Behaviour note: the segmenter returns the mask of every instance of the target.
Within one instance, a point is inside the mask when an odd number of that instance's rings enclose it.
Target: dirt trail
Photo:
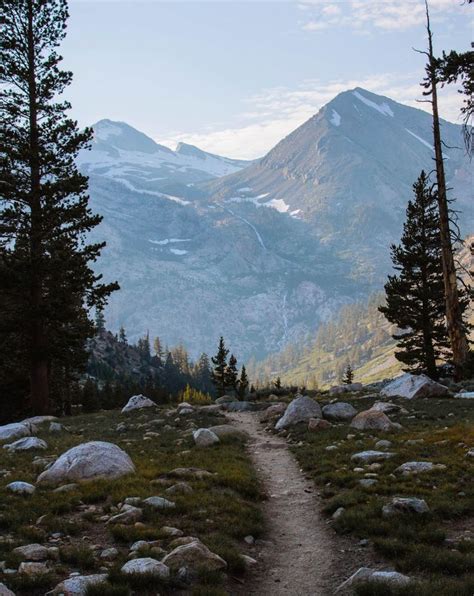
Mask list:
[[[231,593],[236,595],[281,596],[325,596],[333,593],[334,589],[346,576],[341,564],[341,550],[320,514],[320,504],[313,484],[305,478],[292,454],[288,450],[286,442],[283,438],[265,433],[255,413],[234,413],[228,415],[233,424],[246,431],[252,437],[247,447],[269,498],[264,503],[264,513],[267,525],[267,534],[264,538],[270,543],[254,548],[259,562],[256,570],[241,589],[237,588]]]

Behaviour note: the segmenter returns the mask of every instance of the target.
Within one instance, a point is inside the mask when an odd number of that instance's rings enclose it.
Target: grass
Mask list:
[[[320,488],[326,515],[331,516],[340,506],[345,508],[344,513],[331,523],[338,533],[351,535],[359,539],[368,539],[375,552],[387,560],[388,566],[418,579],[409,589],[390,592],[387,587],[361,586],[356,593],[363,595],[407,594],[411,596],[444,595],[472,596],[474,583],[474,540],[465,539],[462,531],[472,529],[474,514],[474,460],[465,457],[468,448],[474,446],[474,402],[467,400],[441,399],[423,399],[409,402],[405,400],[393,400],[409,412],[389,416],[403,425],[403,430],[396,433],[369,432],[363,433],[341,424],[319,433],[309,433],[302,425],[290,433],[292,448],[302,467]],[[393,445],[388,449],[397,453],[394,458],[381,462],[380,469],[357,472],[350,456],[357,452],[375,448],[376,439],[389,439]],[[400,515],[389,518],[382,517],[382,506],[393,496],[412,496],[425,499],[430,508],[430,513],[422,515]],[[446,465],[446,470],[405,477],[393,472],[401,463],[417,460],[430,461]],[[359,411],[371,406],[374,400],[361,394],[339,397],[339,401],[350,401]],[[377,472],[377,484],[364,489],[359,483],[365,472]],[[316,398],[322,403],[329,401],[329,395],[321,395]],[[325,451],[327,445],[337,445],[337,450]]]
[[[53,572],[43,577],[31,578],[0,573],[0,581],[13,589],[17,596],[43,594],[69,575],[71,570],[95,574],[104,563],[98,556],[101,550],[113,546],[119,550],[118,559],[110,564],[110,582],[105,588],[91,588],[88,593],[119,596],[133,592],[142,594],[171,593],[176,588],[173,577],[168,585],[155,579],[124,576],[119,570],[127,556],[130,545],[137,540],[158,540],[165,551],[173,539],[165,537],[161,530],[163,526],[178,527],[188,536],[195,536],[226,560],[233,576],[244,571],[240,555],[243,549],[243,538],[250,533],[257,538],[264,531],[260,505],[263,495],[255,473],[240,441],[234,438],[225,439],[218,445],[203,450],[194,446],[189,426],[191,421],[198,427],[206,427],[224,422],[219,416],[199,413],[188,417],[169,416],[164,408],[151,411],[144,410],[126,415],[111,411],[73,417],[61,421],[70,432],[50,433],[42,427],[37,435],[47,441],[48,449],[37,454],[41,456],[59,455],[73,446],[92,440],[110,441],[125,449],[137,467],[136,474],[113,480],[97,480],[80,483],[74,490],[67,492],[53,492],[52,488],[39,486],[33,495],[26,497],[12,494],[5,488],[8,483],[18,480],[34,483],[41,470],[31,465],[35,454],[30,452],[11,454],[0,448],[0,469],[10,470],[10,475],[0,478],[0,531],[4,538],[0,543],[0,559],[18,566],[10,552],[17,546],[34,542],[59,547],[59,561],[50,563]],[[164,489],[183,479],[190,484],[194,492],[167,497],[176,502],[176,508],[157,511],[145,507],[142,522],[135,525],[107,525],[100,517],[114,513],[118,504],[128,497],[167,496]],[[205,574],[199,577],[194,588],[196,594],[226,594],[219,574]],[[203,479],[189,478],[168,478],[168,474],[173,468],[195,467],[207,470],[213,474]],[[129,428],[121,433],[115,430],[119,422],[125,422]],[[146,439],[147,429],[159,433],[150,440]],[[100,545],[100,551],[89,548],[95,544]],[[52,534],[60,536],[53,540]]]

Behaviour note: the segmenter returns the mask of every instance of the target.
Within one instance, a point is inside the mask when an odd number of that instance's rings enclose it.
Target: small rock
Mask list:
[[[411,580],[409,577],[394,571],[378,571],[368,568],[363,567],[357,571],[336,589],[335,593],[354,587],[359,584],[368,582],[369,583],[375,583],[390,586],[406,586]]]
[[[106,549],[101,552],[100,557],[102,560],[111,561],[115,560],[119,554],[119,550],[113,547],[112,547]]]
[[[29,436],[32,434],[30,425],[23,423],[13,423],[1,426],[0,427],[0,442],[6,441]]]
[[[0,584],[0,596],[15,596],[14,592],[13,592],[10,590],[8,588],[5,584],[1,583]]]
[[[378,449],[386,448],[390,448],[392,446],[392,442],[388,440],[380,440],[375,443],[375,447]]]
[[[4,449],[11,451],[9,452],[24,451],[39,449],[42,450],[47,449],[48,445],[45,441],[36,437],[24,437],[10,444],[4,445]]]
[[[56,433],[62,432],[64,429],[63,425],[57,422],[51,422],[49,428],[49,432]]]
[[[240,555],[240,556],[244,563],[247,568],[253,567],[258,564],[257,560],[247,555],[243,554]]]
[[[175,527],[163,526],[160,531],[163,534],[167,537],[177,538],[183,536],[183,531]]]
[[[372,478],[364,478],[359,480],[359,484],[362,486],[367,488],[368,487],[375,485],[377,482],[377,480]]]
[[[397,455],[393,452],[386,452],[371,450],[366,450],[352,455],[351,460],[352,460],[358,463],[370,464],[370,463],[383,461],[391,458]]]
[[[62,485],[53,490],[52,492],[57,493],[70,492],[77,489],[80,486],[76,483],[72,483],[68,484]]]
[[[424,374],[416,375],[409,373],[405,373],[388,384],[381,391],[381,395],[388,397],[393,397],[398,396],[408,399],[412,399],[430,397],[439,397],[449,395],[449,388],[436,382]]]
[[[155,509],[164,509],[173,508],[177,505],[175,503],[164,498],[159,496],[152,496],[143,500],[143,503]]]
[[[19,481],[15,481],[7,485],[6,488],[12,492],[19,494],[30,495],[34,493],[36,489],[33,485],[26,482]]]
[[[255,543],[255,540],[253,536],[249,535],[248,535],[246,536],[245,536],[244,540],[247,544],[252,545]]]
[[[44,561],[48,559],[49,555],[49,549],[40,544],[36,543],[22,546],[13,549],[13,553],[19,556],[23,559],[27,561]]]
[[[216,554],[211,551],[201,542],[197,540],[188,544],[184,544],[175,548],[163,559],[163,563],[173,569],[178,569],[183,566],[187,567],[193,571],[197,571],[201,569],[209,571],[222,570],[227,567],[226,561]]]
[[[308,431],[315,432],[317,432],[325,430],[332,427],[332,424],[327,420],[326,420],[319,418],[310,418],[308,424]]]
[[[431,462],[421,461],[414,461],[410,462],[407,462],[398,467],[395,471],[403,474],[404,476],[409,475],[415,475],[419,473],[429,472],[438,470],[439,471],[445,470],[446,466],[443,464],[435,464]]]
[[[430,510],[425,500],[416,498],[410,498],[394,497],[389,504],[385,505],[382,509],[382,513],[383,517],[389,517],[400,514],[412,513],[419,514],[428,513]]]
[[[19,573],[31,576],[38,575],[46,574],[50,571],[47,565],[43,562],[22,562],[19,567],[18,570]]]
[[[143,574],[152,575],[164,579],[168,578],[170,574],[169,567],[165,564],[149,557],[139,558],[126,562],[121,569],[122,573],[129,574],[135,574],[139,575]]]
[[[394,423],[382,412],[374,410],[367,410],[361,412],[354,417],[350,425],[353,428],[360,430],[369,430],[392,431],[400,427]]]
[[[129,525],[141,520],[143,514],[142,509],[133,506],[129,506],[125,505],[120,513],[111,517],[107,523],[110,524],[120,524]]]
[[[165,490],[164,492],[168,495],[185,494],[189,494],[193,492],[193,488],[192,487],[189,483],[185,482],[178,482]]]
[[[337,520],[338,519],[342,516],[345,511],[345,509],[344,507],[341,507],[337,508],[331,516],[333,520]]]
[[[131,397],[121,411],[123,413],[128,413],[128,412],[140,409],[152,407],[157,407],[157,404],[148,398],[140,394],[141,395],[136,395]]]
[[[208,429],[204,428],[200,428],[193,433],[193,437],[195,444],[199,447],[208,447],[215,444],[220,442],[219,437],[215,433]]]
[[[59,584],[50,592],[51,596],[85,596],[87,591],[90,586],[95,586],[107,581],[107,574],[96,574],[85,576],[72,573],[70,577]]]

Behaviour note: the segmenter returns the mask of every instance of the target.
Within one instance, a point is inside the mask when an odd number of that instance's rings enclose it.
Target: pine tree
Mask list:
[[[155,337],[153,344],[153,349],[156,356],[161,360],[163,356],[163,349],[160,338],[159,337]]]
[[[378,308],[391,323],[396,324],[401,331],[394,335],[399,349],[395,357],[407,366],[404,370],[418,372],[425,371],[431,378],[437,378],[436,360],[444,355],[448,346],[448,341],[444,315],[444,287],[436,192],[430,187],[426,175],[423,171],[413,187],[415,198],[408,203],[401,245],[391,247],[392,259],[395,269],[400,273],[389,277],[385,285],[386,297],[386,305]]]
[[[194,376],[196,385],[202,392],[207,393],[212,393],[214,390],[214,386],[212,382],[211,373],[211,369],[209,357],[204,353],[202,353],[197,362],[195,366]]]
[[[353,370],[350,363],[348,363],[346,367],[342,381],[345,384],[352,384],[354,379],[354,375]]]
[[[273,383],[276,390],[280,390],[282,386],[280,377],[276,377],[278,378]]]
[[[238,381],[237,360],[233,353],[231,354],[228,365],[225,372],[225,380],[226,386],[236,391]]]
[[[104,331],[105,331],[105,317],[102,309],[97,309],[95,315],[95,327],[98,334],[99,334]]]
[[[120,326],[119,335],[119,341],[124,344],[127,344],[127,338],[126,334],[125,329],[122,324],[121,328]]]
[[[217,355],[211,358],[214,367],[211,373],[211,378],[216,388],[219,397],[225,394],[226,386],[227,357],[229,350],[225,346],[224,338],[221,335]]]
[[[243,364],[241,371],[240,378],[238,382],[238,393],[240,400],[244,400],[245,397],[247,393],[249,385],[249,383],[245,366]]]
[[[102,219],[92,214],[88,205],[87,178],[80,174],[75,164],[78,152],[89,144],[92,132],[89,128],[79,133],[76,122],[67,117],[69,102],[59,102],[57,98],[71,82],[72,74],[60,69],[61,58],[55,50],[65,37],[68,12],[66,0],[3,0],[0,7],[0,21],[2,25],[2,42],[0,52],[0,107],[2,115],[0,122],[0,178],[2,182],[2,207],[0,211],[0,225],[3,243],[3,263],[14,283],[11,290],[18,300],[10,313],[1,313],[14,319],[26,353],[18,356],[19,360],[25,359],[29,371],[31,402],[34,413],[47,413],[49,406],[51,373],[56,369],[68,370],[68,378],[82,367],[85,340],[93,334],[93,327],[84,314],[86,308],[96,307],[102,309],[107,297],[117,286],[100,284],[101,277],[94,274],[89,264],[97,259],[104,244],[86,244],[86,236]],[[75,337],[78,352],[68,354],[64,363],[61,359],[61,347],[67,344],[67,336]]]

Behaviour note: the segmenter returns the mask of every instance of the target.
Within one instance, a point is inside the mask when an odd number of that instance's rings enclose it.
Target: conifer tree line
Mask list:
[[[68,12],[66,0],[2,0],[0,7],[0,262],[2,322],[0,326],[0,394],[9,400],[2,407],[42,414],[60,410],[67,413],[70,408],[69,389],[87,363],[86,340],[94,335],[94,324],[89,315],[90,309],[102,310],[110,293],[118,287],[116,283],[105,283],[90,267],[99,256],[105,243],[87,244],[86,235],[100,223],[101,217],[93,214],[88,206],[87,179],[77,169],[75,162],[78,152],[88,146],[93,132],[89,129],[80,131],[76,122],[68,116],[69,103],[60,98],[71,82],[72,74],[62,69],[58,48],[65,37]]]
[[[218,350],[215,356],[211,358],[213,369],[211,373],[211,378],[216,390],[218,398],[229,392],[235,393],[240,399],[244,399],[248,391],[249,382],[245,366],[242,366],[239,379],[237,364],[237,359],[232,353],[227,361],[229,351],[225,345],[224,338],[221,336],[219,341]]]

